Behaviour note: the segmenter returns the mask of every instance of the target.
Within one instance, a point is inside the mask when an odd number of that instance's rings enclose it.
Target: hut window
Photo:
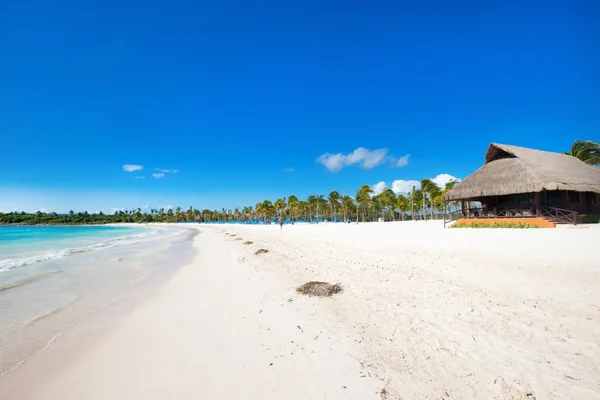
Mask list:
[[[572,191],[568,191],[568,199],[569,203],[579,203],[581,202],[580,197],[580,192]]]
[[[598,201],[600,197],[600,194],[596,193],[590,193],[591,199],[592,204],[596,205],[600,201]]]

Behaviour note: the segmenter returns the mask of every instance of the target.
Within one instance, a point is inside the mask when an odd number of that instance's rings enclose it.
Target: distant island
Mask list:
[[[39,211],[35,213],[20,212],[0,213],[0,225],[97,225],[119,223],[181,222],[190,222],[194,221],[193,214],[183,213],[177,212],[177,216],[172,210],[160,214],[156,213],[143,213],[140,209],[128,211],[118,211],[112,214],[80,212],[76,213],[72,211],[67,214],[59,214],[55,212],[47,213]]]

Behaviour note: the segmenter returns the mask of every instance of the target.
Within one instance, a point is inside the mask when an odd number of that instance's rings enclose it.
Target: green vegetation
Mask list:
[[[600,165],[600,146],[597,142],[589,141],[578,140],[573,143],[570,151],[563,153],[577,158],[590,165]]]
[[[482,223],[474,223],[470,224],[460,223],[456,223],[450,226],[450,228],[476,228],[474,229],[483,228],[499,228],[516,229],[520,229],[541,228],[538,226],[529,224],[521,223],[511,223],[513,222],[505,223],[495,222],[490,224]]]
[[[295,195],[274,200],[265,200],[254,205],[242,208],[214,210],[205,209],[201,211],[190,206],[186,211],[178,207],[174,209],[152,209],[143,213],[141,208],[130,210],[119,210],[112,214],[80,212],[76,213],[71,210],[68,214],[46,213],[42,212],[30,213],[20,212],[0,213],[0,224],[36,225],[41,224],[64,225],[122,223],[187,222],[272,221],[280,217],[287,220],[318,221],[376,221],[380,218],[390,221],[413,219],[441,219],[447,206],[442,199],[442,195],[457,183],[453,181],[447,184],[443,190],[430,180],[423,180],[424,191],[413,188],[413,192],[406,195],[394,193],[389,187],[377,195],[369,185],[364,185],[357,190],[355,198],[333,191],[327,195],[311,195],[305,200],[301,200]]]
[[[600,214],[588,214],[590,215],[585,215],[582,221],[582,223],[600,223]]]
[[[200,219],[200,211],[191,207],[187,210],[183,212],[179,206],[174,212],[171,208],[165,212],[164,209],[151,209],[149,213],[142,213],[141,208],[130,210],[117,210],[113,215],[108,215],[101,212],[97,213],[79,212],[78,214],[71,210],[68,214],[44,213],[39,211],[35,213],[16,212],[8,213],[0,213],[0,224],[37,225],[41,224],[48,225],[71,225],[94,224],[123,223],[173,222],[188,222]]]

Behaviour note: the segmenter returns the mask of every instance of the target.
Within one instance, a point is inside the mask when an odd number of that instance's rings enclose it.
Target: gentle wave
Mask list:
[[[48,275],[63,272],[59,270],[51,270],[53,271],[42,272],[33,274],[21,279],[8,282],[0,285],[0,292],[21,286],[25,284],[33,282],[37,280],[45,277]]]
[[[63,250],[56,252],[50,252],[34,256],[18,259],[12,259],[0,260],[0,272],[8,271],[12,269],[39,262],[55,259],[70,255],[70,250]]]
[[[51,251],[46,253],[17,259],[10,259],[0,260],[0,272],[4,272],[29,265],[41,262],[60,258],[76,254],[106,249],[122,245],[139,243],[139,240],[157,238],[161,233],[165,233],[169,231],[152,230],[152,231],[143,233],[117,237],[82,247]],[[173,235],[165,235],[162,237],[173,237],[181,233],[179,232]]]

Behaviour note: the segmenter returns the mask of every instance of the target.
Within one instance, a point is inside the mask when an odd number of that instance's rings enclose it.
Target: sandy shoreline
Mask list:
[[[0,381],[1,399],[201,398],[396,399],[458,398],[463,399],[600,399],[600,265],[595,248],[600,241],[599,228],[528,230],[445,230],[432,221],[423,223],[285,225],[283,232],[276,226],[198,226],[201,232],[194,240],[199,254],[162,287],[159,292],[128,313],[125,319],[93,343],[84,341],[88,334],[73,328],[42,354]],[[293,289],[310,279],[342,283],[344,292],[331,299],[305,298]],[[252,253],[259,248],[269,249],[270,253],[258,257]],[[255,243],[246,247],[238,237]]]

